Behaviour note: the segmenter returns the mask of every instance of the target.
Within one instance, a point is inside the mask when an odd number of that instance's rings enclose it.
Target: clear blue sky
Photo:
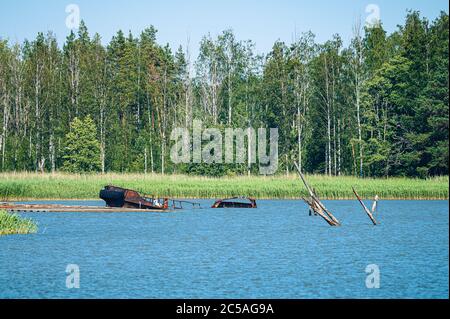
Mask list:
[[[13,42],[21,42],[25,39],[33,39],[39,31],[46,32],[50,30],[55,33],[61,46],[69,31],[65,23],[68,13],[64,12],[67,5],[72,3],[79,5],[81,18],[85,21],[91,34],[98,32],[102,37],[103,43],[107,43],[116,31],[120,29],[127,33],[130,29],[137,36],[146,26],[153,25],[158,29],[158,42],[162,44],[169,43],[174,50],[179,45],[185,45],[188,35],[190,39],[190,47],[194,59],[197,55],[199,42],[202,36],[208,33],[215,35],[228,28],[233,28],[238,39],[252,39],[256,44],[256,48],[259,53],[267,53],[277,39],[290,43],[294,35],[309,30],[316,34],[317,41],[322,42],[331,38],[332,34],[339,33],[347,44],[351,36],[353,23],[359,17],[364,21],[369,14],[365,12],[367,5],[374,4],[379,7],[381,20],[388,32],[394,31],[397,25],[403,23],[407,9],[419,10],[421,14],[431,20],[438,16],[441,10],[448,12],[448,0],[344,0],[338,1],[312,0],[308,1],[294,0],[189,0],[167,0],[163,1],[117,0],[104,1],[100,0],[42,0],[38,1],[26,0],[2,0],[0,6],[0,38],[6,38]]]

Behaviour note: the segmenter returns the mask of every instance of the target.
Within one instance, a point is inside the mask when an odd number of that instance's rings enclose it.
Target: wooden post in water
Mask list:
[[[379,199],[378,195],[375,195],[374,201],[372,205],[371,212],[373,214],[374,214],[377,207],[377,203]]]
[[[352,189],[355,195],[362,206],[366,213],[369,217],[374,225],[377,225],[377,222],[373,216],[372,212],[373,213],[375,211],[378,199],[378,196],[375,197],[375,199],[374,203],[372,207],[372,211],[371,213],[367,207],[366,207],[361,198],[356,191],[354,187],[352,187]]]
[[[320,216],[331,226],[338,226],[331,218],[330,219],[326,213],[324,213],[324,212],[320,206],[318,206],[316,202],[312,199],[311,198],[307,199],[303,198],[304,201],[310,206],[310,210],[312,210],[313,211],[315,215],[319,215]]]
[[[341,226],[340,222],[334,216],[321,202],[315,192],[308,184],[305,179],[296,162],[293,162],[297,170],[298,174],[302,181],[308,191],[310,198],[308,199],[302,198],[310,207],[313,211],[324,219],[329,225],[334,226]]]

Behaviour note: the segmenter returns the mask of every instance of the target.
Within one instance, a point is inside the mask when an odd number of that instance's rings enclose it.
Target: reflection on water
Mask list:
[[[0,297],[7,298],[116,298],[360,298],[448,298],[448,244],[448,201],[381,201],[376,216],[381,225],[373,226],[356,201],[325,201],[326,206],[343,222],[343,227],[329,227],[319,216],[308,216],[308,208],[300,201],[274,201],[258,201],[258,209],[188,209],[169,214],[163,213],[23,213],[39,223],[39,233],[34,235],[17,235],[0,237]],[[80,289],[66,289],[66,267],[69,263],[78,265],[80,270]],[[370,264],[378,265],[380,272],[380,289],[366,289],[366,266]],[[101,201],[85,202],[71,201],[63,203],[73,204],[104,205]],[[203,200],[202,207],[209,207],[213,200]]]

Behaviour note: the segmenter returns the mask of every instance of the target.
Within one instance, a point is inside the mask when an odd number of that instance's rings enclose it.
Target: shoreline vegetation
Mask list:
[[[31,219],[23,218],[16,214],[9,213],[5,210],[0,210],[0,236],[4,235],[21,234],[29,234],[37,232],[37,224],[33,221]]]
[[[249,196],[258,199],[298,199],[309,194],[296,174],[268,176],[230,176],[217,178],[213,177],[178,175],[117,173],[95,174],[87,174],[12,172],[10,173],[0,173],[0,201],[47,199],[48,200],[83,199],[98,199],[98,195],[101,188],[106,185],[111,184],[136,190],[143,194],[163,197],[178,198],[223,198],[237,196]],[[305,175],[308,182],[317,192],[321,199],[355,199],[352,189],[353,185],[363,199],[373,199],[376,194],[382,199],[406,199],[449,200],[449,176],[432,177],[425,179],[396,177],[388,178],[360,178],[348,176],[341,176],[337,177],[320,175]]]

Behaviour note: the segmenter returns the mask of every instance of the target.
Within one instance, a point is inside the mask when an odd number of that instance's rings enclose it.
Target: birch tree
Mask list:
[[[364,68],[363,44],[363,40],[361,32],[361,23],[359,19],[353,27],[353,37],[351,47],[353,54],[351,61],[351,65],[353,72],[353,76],[354,98],[356,118],[357,132],[359,155],[359,176],[362,177],[363,175],[363,144],[362,135],[361,102],[361,95],[365,79]]]

